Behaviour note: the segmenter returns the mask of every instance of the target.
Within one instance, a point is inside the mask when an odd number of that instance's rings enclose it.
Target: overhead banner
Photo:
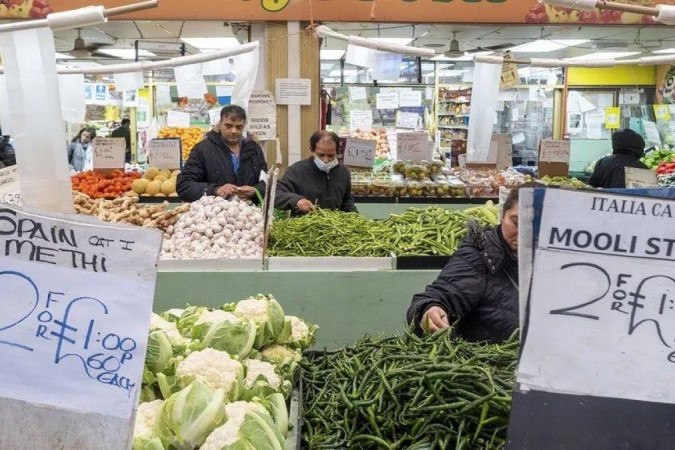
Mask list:
[[[208,0],[193,0],[188,4],[180,0],[163,0],[160,7],[122,16],[121,20],[210,20],[221,16],[224,2],[228,5],[227,20],[258,21],[286,21],[391,22],[402,23],[411,22],[434,23],[533,23],[537,24],[574,23],[605,25],[632,24],[655,24],[653,17],[612,11],[577,11],[566,8],[540,4],[535,0],[480,0],[476,1],[420,0],[378,0],[373,10],[374,2],[361,0],[331,0],[313,1],[310,8],[309,0],[230,0],[223,2]],[[87,0],[51,0],[51,7],[60,11],[90,6],[91,2]],[[644,6],[652,6],[656,4],[673,4],[673,0],[657,1],[627,0],[622,3]],[[24,17],[39,17],[32,14],[42,14],[49,9],[37,9],[25,8]],[[7,17],[15,18],[4,5],[0,3],[0,18]],[[111,0],[105,3],[107,8],[126,4],[126,0]],[[46,0],[26,0],[23,4],[47,4]]]

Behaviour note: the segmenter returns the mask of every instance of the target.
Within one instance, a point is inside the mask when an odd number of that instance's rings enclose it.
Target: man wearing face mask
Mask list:
[[[351,178],[349,170],[346,166],[339,164],[336,153],[339,143],[339,137],[334,133],[326,131],[317,131],[310,138],[311,157],[293,164],[278,182],[276,193],[275,207],[284,210],[290,210],[295,215],[308,213],[317,207],[348,212],[357,212],[351,192]]]
[[[193,202],[206,195],[227,197],[236,196],[258,203],[257,191],[264,197],[266,186],[266,178],[267,164],[261,147],[251,139],[244,139],[243,135],[246,121],[246,114],[243,108],[235,105],[223,107],[220,115],[221,119],[216,128],[206,134],[206,138],[193,148],[177,180],[177,192],[182,201]]]

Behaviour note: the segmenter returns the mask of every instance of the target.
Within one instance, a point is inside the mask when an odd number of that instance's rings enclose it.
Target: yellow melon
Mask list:
[[[171,180],[168,180],[163,182],[161,188],[161,192],[168,196],[169,195],[175,192],[176,192],[176,188],[175,181]]]
[[[161,183],[158,181],[153,181],[148,184],[148,185],[146,189],[146,193],[152,196],[153,196],[159,193],[161,189]]]
[[[169,197],[178,197],[178,194],[175,192],[174,192],[170,194]]]
[[[173,179],[177,178],[180,173],[180,170],[174,170],[173,173],[172,173],[170,178],[175,178]]]
[[[143,177],[149,180],[154,180],[160,173],[159,169],[158,169],[154,167],[150,167],[145,173]]]
[[[162,193],[157,193],[159,194],[155,194],[154,197],[166,197],[166,195]]]
[[[167,179],[171,177],[171,171],[168,169],[163,169],[159,172],[162,174],[164,174],[167,178]]]
[[[168,180],[169,177],[163,174],[159,174],[152,180],[154,181],[158,181],[161,183],[162,183]]]
[[[134,193],[141,194],[145,193],[147,187],[150,181],[147,179],[141,178],[133,181],[131,187]]]

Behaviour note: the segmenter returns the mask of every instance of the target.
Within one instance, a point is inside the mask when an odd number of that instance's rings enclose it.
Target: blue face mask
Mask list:
[[[315,156],[314,158],[314,162],[318,169],[326,173],[328,173],[335,167],[339,164],[337,158],[333,160],[328,163],[323,162],[321,159]]]

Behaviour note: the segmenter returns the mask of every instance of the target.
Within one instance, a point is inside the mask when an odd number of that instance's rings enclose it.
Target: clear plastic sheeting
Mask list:
[[[0,55],[4,64],[8,102],[11,106],[10,113],[11,130],[20,150],[16,155],[24,206],[47,211],[74,213],[70,178],[66,149],[66,141],[63,131],[59,86],[54,55],[55,49],[53,34],[49,28],[40,28],[0,34]]]
[[[144,80],[142,71],[138,70],[140,71],[135,72],[123,73],[117,73],[113,74],[114,83],[117,91],[135,91],[143,87],[144,87]]]
[[[240,106],[245,109],[247,109],[252,92],[255,86],[259,63],[259,47],[256,46],[252,51],[236,56],[234,60],[234,71],[236,78],[231,100],[231,104]]]
[[[13,134],[12,129],[8,95],[7,92],[5,76],[0,73],[0,126],[4,135],[9,135]]]
[[[476,162],[487,161],[489,155],[490,143],[498,105],[498,97],[502,66],[502,64],[476,63],[474,69],[469,126],[467,149],[467,160]]]
[[[58,75],[59,90],[61,103],[61,109],[63,120],[70,123],[83,123],[85,119],[86,109],[84,87],[84,75],[80,74],[72,75]]]
[[[202,64],[191,64],[189,65],[174,67],[174,72],[179,96],[195,99],[203,99],[205,93],[208,93],[202,72]]]

